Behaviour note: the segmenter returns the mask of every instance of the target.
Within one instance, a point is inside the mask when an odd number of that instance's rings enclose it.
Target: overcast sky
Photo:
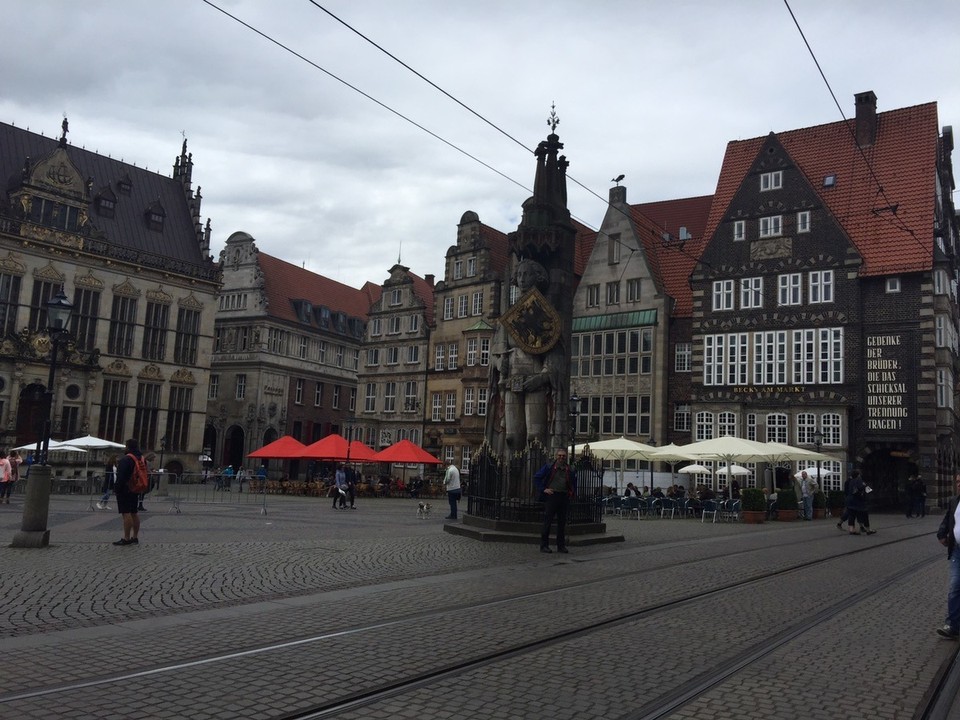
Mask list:
[[[684,0],[315,0],[210,0],[216,5],[371,97],[373,101],[200,0],[6,0],[6,31],[0,47],[0,121],[58,137],[64,113],[70,120],[70,143],[170,175],[185,132],[194,161],[194,185],[203,187],[202,219],[212,218],[214,255],[233,231],[248,231],[261,250],[353,286],[383,281],[398,257],[417,274],[443,276],[443,260],[464,211],[474,210],[485,223],[506,233],[515,229],[534,177],[533,147],[546,136],[551,103],[555,103],[571,177],[604,198],[621,172],[632,203],[712,194],[727,141],[836,121],[842,118],[789,12],[793,11],[848,119],[854,115],[853,94],[873,89],[879,112],[937,100],[940,126],[960,124],[960,83],[958,77],[960,3],[955,0],[788,0]],[[576,218],[595,229],[603,218],[605,203],[570,181],[569,205]],[[477,118],[332,17],[323,7],[496,126]],[[376,103],[380,102],[449,142],[449,146]]]

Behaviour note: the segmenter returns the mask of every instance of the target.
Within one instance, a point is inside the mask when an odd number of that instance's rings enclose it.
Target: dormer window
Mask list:
[[[162,232],[165,218],[165,211],[158,201],[154,201],[148,208],[145,215],[148,227],[151,231]]]
[[[96,196],[94,203],[95,210],[101,217],[112,218],[115,216],[116,201],[116,196],[106,187],[103,191]]]
[[[123,194],[128,195],[132,192],[132,183],[128,175],[123,176],[117,183],[118,190]]]
[[[761,191],[768,191],[782,188],[783,178],[783,172],[779,170],[761,174],[760,181],[760,187]]]

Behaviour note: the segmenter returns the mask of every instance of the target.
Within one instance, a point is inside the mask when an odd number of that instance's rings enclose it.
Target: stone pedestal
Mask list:
[[[30,470],[30,474],[26,482],[26,489],[22,519],[21,530],[16,533],[11,544],[12,548],[40,548],[49,546],[49,529],[47,528],[52,478],[52,468],[48,466],[33,465]]]

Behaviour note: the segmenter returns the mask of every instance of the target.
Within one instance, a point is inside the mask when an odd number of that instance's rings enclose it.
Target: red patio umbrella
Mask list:
[[[350,443],[350,455],[349,460],[352,462],[372,462],[376,452],[361,441],[357,440],[352,440]]]
[[[266,459],[286,459],[299,458],[305,447],[303,444],[291,436],[286,435],[248,454],[246,457]]]
[[[403,439],[374,455],[372,459],[376,462],[431,464],[444,464],[440,460],[407,439]]]
[[[315,442],[303,448],[298,456],[305,459],[326,460],[345,460],[347,452],[347,442],[345,438],[338,434],[334,433],[326,436]]]

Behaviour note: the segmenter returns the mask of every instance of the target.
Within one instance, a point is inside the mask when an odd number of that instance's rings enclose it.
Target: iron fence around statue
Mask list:
[[[508,523],[538,523],[542,518],[543,504],[536,489],[534,476],[539,469],[552,460],[541,443],[533,441],[526,449],[506,460],[493,452],[486,442],[473,457],[470,464],[470,492],[467,499],[467,514],[485,519]],[[579,457],[574,462],[577,479],[577,493],[570,503],[567,523],[575,525],[601,522],[602,467],[596,467],[589,457]]]

